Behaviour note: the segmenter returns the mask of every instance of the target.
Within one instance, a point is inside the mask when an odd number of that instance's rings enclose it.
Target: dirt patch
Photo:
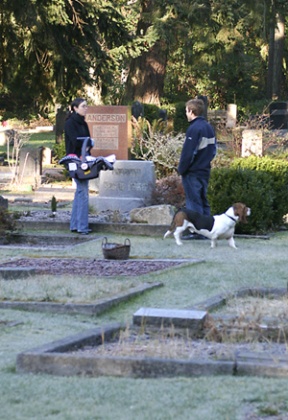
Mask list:
[[[275,298],[268,298],[254,297],[248,296],[244,298],[240,298],[232,299],[227,300],[225,307],[225,314],[231,314],[240,317],[248,316],[260,320],[264,317],[274,317],[280,320],[287,320],[288,318],[287,310],[288,300],[288,296],[286,295],[281,297]]]
[[[137,276],[174,267],[181,265],[184,261],[142,260],[107,260],[85,259],[43,258],[21,258],[23,259],[14,260],[0,265],[1,268],[9,267],[28,268],[35,268],[38,274],[56,274],[54,275],[68,274],[93,276],[97,275],[102,277],[111,276]]]
[[[93,356],[132,357],[138,356],[145,357],[155,357],[173,359],[196,359],[233,360],[235,357],[235,352],[251,352],[268,353],[276,356],[287,355],[287,346],[283,344],[268,342],[256,342],[219,343],[203,339],[190,338],[186,336],[171,331],[167,333],[164,330],[155,332],[147,331],[143,333],[131,330],[121,331],[118,341],[105,343],[97,346],[87,346],[77,351],[71,352],[88,356]]]

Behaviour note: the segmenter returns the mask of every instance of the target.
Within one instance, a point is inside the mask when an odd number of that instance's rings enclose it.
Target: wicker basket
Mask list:
[[[127,238],[125,239],[124,244],[112,243],[108,243],[108,241],[106,237],[105,236],[102,242],[102,249],[104,258],[107,259],[124,260],[129,258],[130,251],[131,245],[130,240]]]

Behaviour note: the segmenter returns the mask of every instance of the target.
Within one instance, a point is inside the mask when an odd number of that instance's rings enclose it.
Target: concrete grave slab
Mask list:
[[[177,327],[193,329],[194,333],[200,332],[203,328],[204,322],[208,313],[204,311],[190,310],[169,309],[149,308],[140,308],[133,316],[133,324],[141,326],[142,325],[164,327]]]

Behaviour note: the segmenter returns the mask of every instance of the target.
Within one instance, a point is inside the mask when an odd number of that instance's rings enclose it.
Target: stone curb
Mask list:
[[[143,236],[141,235],[150,236],[164,236],[165,232],[167,231],[168,225],[156,225],[129,223],[101,223],[89,222],[89,226],[94,233],[98,232],[105,233],[118,233],[127,235],[129,234]],[[35,230],[39,231],[48,230],[63,230],[70,231],[70,226],[68,222],[61,222],[55,220],[51,221],[31,221],[19,222],[19,226],[24,227],[24,230],[28,230],[30,231]]]
[[[33,268],[19,267],[20,268],[14,267],[8,267],[6,268],[0,268],[0,279],[7,280],[13,280],[24,279],[29,277],[35,275],[37,269]]]
[[[251,288],[247,287],[243,287],[234,291],[223,294],[216,295],[208,299],[185,309],[196,310],[203,310],[212,311],[218,309],[226,304],[226,301],[232,298],[239,297],[253,296],[256,297],[265,297],[270,295],[279,296],[287,296],[288,292],[287,288],[260,287]]]
[[[168,224],[156,225],[144,223],[117,223],[95,222],[89,222],[89,226],[93,232],[127,234],[143,236],[159,237],[163,237],[169,226]],[[44,221],[25,221],[18,222],[19,226],[29,231],[38,230],[42,231],[47,230],[63,230],[70,231],[70,227],[69,222],[62,222],[55,219]],[[237,234],[233,236],[236,238],[270,240],[270,235],[243,235]]]
[[[182,360],[155,358],[98,356],[80,355],[72,352],[87,346],[101,345],[104,338],[105,342],[119,339],[120,330],[127,327],[120,324],[116,324],[92,330],[73,336],[68,337],[22,353],[17,355],[16,366],[17,373],[43,373],[61,376],[71,376],[75,375],[92,377],[107,376],[142,378],[177,377],[177,376],[188,377],[219,375],[241,375],[272,377],[288,377],[288,357],[282,356],[278,358],[273,355],[265,354],[264,356],[258,353],[245,353],[235,354],[235,360],[210,360],[206,359]]]
[[[118,294],[116,297],[104,299],[99,301],[94,304],[83,304],[63,303],[41,302],[30,302],[10,301],[0,302],[0,309],[6,309],[21,310],[37,312],[45,312],[61,314],[73,314],[96,315],[101,314],[112,307],[120,303],[124,302],[145,292],[163,286],[163,283],[159,282],[153,283],[144,283],[132,289],[127,293]]]

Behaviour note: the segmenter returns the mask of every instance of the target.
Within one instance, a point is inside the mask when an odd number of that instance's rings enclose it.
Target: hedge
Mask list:
[[[283,218],[288,212],[288,165],[286,160],[274,159],[267,157],[260,158],[252,156],[248,158],[239,158],[234,160],[230,168],[216,168],[212,170],[208,191],[208,197],[210,204],[212,214],[218,214],[223,212],[235,202],[241,201],[251,208],[252,213],[250,217],[247,225],[237,224],[236,233],[252,233],[256,234],[278,229],[283,223]]]

